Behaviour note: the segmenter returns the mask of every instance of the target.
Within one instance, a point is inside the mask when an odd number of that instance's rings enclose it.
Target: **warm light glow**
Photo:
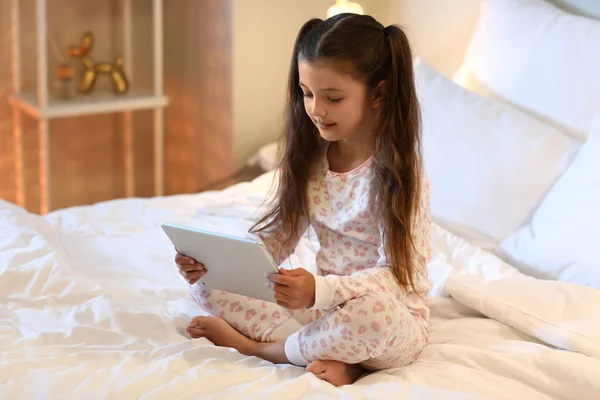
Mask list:
[[[327,14],[327,19],[335,15],[343,13],[364,14],[364,10],[360,4],[354,2],[350,2],[346,0],[336,0],[336,3],[328,9]]]

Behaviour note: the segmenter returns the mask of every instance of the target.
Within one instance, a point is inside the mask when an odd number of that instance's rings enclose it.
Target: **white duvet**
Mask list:
[[[374,373],[347,387],[336,388],[292,365],[276,365],[213,345],[206,339],[190,340],[184,331],[189,318],[201,312],[188,296],[187,286],[174,267],[172,246],[158,225],[166,220],[237,233],[249,227],[249,219],[269,189],[271,175],[265,175],[252,183],[241,184],[221,192],[162,198],[121,200],[55,212],[45,217],[32,215],[12,204],[0,202],[0,399],[181,399],[194,398],[237,399],[352,398],[375,399],[600,399],[600,290],[528,278],[500,260],[434,225],[433,234],[435,253],[429,272],[434,283],[430,342],[416,363],[405,368]],[[304,237],[291,262],[311,269],[316,245],[315,237]]]

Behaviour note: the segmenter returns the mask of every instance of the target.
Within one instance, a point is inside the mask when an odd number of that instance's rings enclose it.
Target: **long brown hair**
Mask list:
[[[297,237],[301,218],[309,219],[307,192],[308,181],[315,165],[322,153],[319,149],[324,145],[316,127],[304,109],[303,93],[299,85],[298,61],[343,61],[354,67],[353,74],[364,82],[370,94],[383,82],[383,92],[379,114],[373,132],[373,179],[371,199],[383,227],[385,253],[396,280],[402,288],[414,287],[414,272],[413,259],[415,250],[412,235],[420,194],[421,155],[420,130],[421,115],[414,82],[412,54],[407,37],[401,29],[394,25],[385,27],[371,17],[352,14],[341,14],[325,20],[313,19],[304,24],[296,38],[289,73],[285,122],[281,138],[279,172],[279,183],[275,197],[266,212],[250,230],[271,237],[284,237],[283,248]]]

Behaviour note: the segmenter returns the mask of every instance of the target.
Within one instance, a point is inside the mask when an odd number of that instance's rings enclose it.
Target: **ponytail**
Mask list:
[[[395,25],[388,25],[384,30],[384,36],[389,45],[391,58],[390,69],[390,95],[388,100],[395,103],[402,121],[406,119],[413,119],[410,122],[418,126],[420,122],[420,112],[417,106],[414,73],[412,54],[408,39],[403,30]],[[402,105],[406,105],[406,107],[399,107]]]
[[[383,28],[383,36],[388,50],[385,90],[386,94],[381,108],[379,125],[375,141],[375,155],[376,161],[374,169],[375,178],[379,180],[378,189],[378,208],[384,223],[384,248],[395,277],[400,286],[406,288],[410,286],[414,289],[415,260],[417,255],[413,235],[418,206],[420,202],[421,168],[421,145],[420,140],[421,114],[416,92],[411,48],[408,39],[402,29],[394,25]]]

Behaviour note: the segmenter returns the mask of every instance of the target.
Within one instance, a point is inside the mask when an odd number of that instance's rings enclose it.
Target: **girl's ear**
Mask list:
[[[386,92],[386,86],[385,81],[380,81],[377,85],[374,91],[373,92],[372,103],[372,107],[376,109],[377,108],[381,107],[382,103],[385,98]]]

